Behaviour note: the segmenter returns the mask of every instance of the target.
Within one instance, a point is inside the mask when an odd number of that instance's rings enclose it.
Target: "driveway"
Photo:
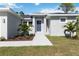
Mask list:
[[[5,45],[5,47],[12,46],[52,46],[52,43],[47,39],[48,38],[44,36],[46,35],[40,33],[36,33],[36,34],[33,40],[31,41],[1,41],[0,43],[0,47],[4,47]]]

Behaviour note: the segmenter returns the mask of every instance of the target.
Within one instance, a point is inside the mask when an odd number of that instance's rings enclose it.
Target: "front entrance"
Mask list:
[[[37,27],[37,32],[41,32],[41,20],[37,20],[37,26],[36,29]]]

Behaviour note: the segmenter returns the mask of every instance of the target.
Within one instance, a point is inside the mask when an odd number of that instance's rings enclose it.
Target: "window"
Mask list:
[[[29,22],[29,25],[32,25],[32,22]]]
[[[5,19],[3,19],[3,23],[5,23]]]
[[[61,18],[61,20],[60,18],[61,22],[66,22],[66,18]]]
[[[41,21],[37,21],[37,24],[41,24]]]

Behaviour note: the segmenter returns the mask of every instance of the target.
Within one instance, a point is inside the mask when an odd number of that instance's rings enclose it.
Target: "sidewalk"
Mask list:
[[[52,46],[52,44],[43,34],[37,33],[36,34],[33,40],[31,41],[0,41],[0,47],[4,47],[13,46]]]

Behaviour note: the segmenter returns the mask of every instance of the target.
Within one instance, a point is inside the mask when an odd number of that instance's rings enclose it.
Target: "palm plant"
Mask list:
[[[30,28],[29,24],[28,26],[27,23],[23,23],[19,25],[19,29],[18,30],[21,34],[22,35],[29,35]]]
[[[76,30],[76,24],[75,26],[76,22],[72,21],[73,22],[69,22],[64,26],[66,29],[66,31],[70,32],[70,36],[71,38],[73,34]],[[66,34],[66,33],[65,32],[65,34]]]

